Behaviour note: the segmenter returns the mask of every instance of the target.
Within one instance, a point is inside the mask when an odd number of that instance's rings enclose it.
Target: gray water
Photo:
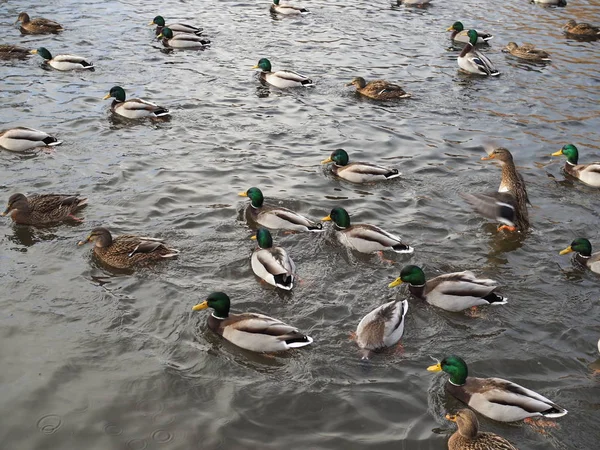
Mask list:
[[[460,404],[443,393],[443,379],[424,370],[435,359],[454,353],[465,357],[474,376],[502,376],[542,393],[570,411],[545,436],[522,424],[504,424],[481,418],[481,429],[502,434],[521,449],[596,449],[600,414],[597,341],[600,336],[597,315],[600,279],[557,254],[576,237],[586,237],[600,250],[598,190],[564,178],[563,159],[548,156],[570,141],[579,146],[581,162],[600,160],[598,43],[567,40],[560,28],[570,18],[600,24],[599,2],[571,0],[566,8],[545,8],[520,0],[500,2],[440,1],[423,10],[377,2],[301,2],[313,12],[308,17],[276,19],[269,14],[269,2],[148,1],[64,1],[0,3],[3,42],[85,56],[97,65],[94,73],[64,73],[42,69],[38,55],[23,61],[2,62],[1,127],[30,126],[50,132],[65,142],[52,153],[18,154],[0,151],[2,203],[14,192],[80,193],[90,199],[83,224],[38,229],[0,222],[0,381],[1,441],[6,449],[443,449],[453,428],[442,415]],[[413,256],[393,255],[394,263],[344,252],[328,234],[274,235],[295,259],[301,281],[292,293],[281,293],[258,283],[248,263],[254,245],[241,213],[246,201],[236,194],[252,186],[261,187],[269,203],[280,204],[319,220],[335,205],[346,207],[355,221],[372,223],[399,234],[417,250]],[[386,287],[407,263],[422,265],[428,275],[468,269],[499,281],[509,305],[484,309],[479,318],[444,312],[411,298],[401,352],[378,353],[366,367],[348,336],[365,313],[396,295],[407,298],[406,286],[394,291]],[[272,358],[240,350],[206,329],[207,313],[192,313],[191,307],[216,289],[230,294],[234,311],[266,312],[311,333],[315,345]],[[500,168],[480,159],[489,144],[510,148],[530,190],[532,231],[523,237],[507,237],[470,210],[457,193],[491,191],[500,184]],[[157,236],[182,251],[178,260],[132,274],[112,273],[91,258],[91,247],[76,246],[94,226],[108,226],[113,232]],[[461,75],[445,29],[457,20],[495,35],[487,54],[503,74],[495,80]],[[334,179],[319,162],[337,148],[345,148],[352,158],[398,167],[404,176],[386,184],[358,186]],[[212,42],[210,50],[165,52],[146,25],[155,15],[203,26]],[[172,109],[172,121],[123,122],[110,116],[110,101],[100,100],[114,84],[123,86],[130,97],[141,97]],[[287,92],[261,86],[250,66],[267,56],[275,67],[296,70],[315,79],[315,88]],[[400,82],[413,98],[385,106],[358,98],[344,84],[356,76]],[[21,10],[62,23],[66,30],[58,36],[21,36],[13,23]],[[542,66],[525,64],[499,51],[508,41],[531,42],[553,54],[553,63]]]

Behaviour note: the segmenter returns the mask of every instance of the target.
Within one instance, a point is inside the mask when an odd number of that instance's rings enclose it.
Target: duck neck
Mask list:
[[[502,192],[504,186],[505,190],[511,191],[514,190],[515,182],[518,178],[516,168],[513,161],[506,162],[502,162],[501,189]]]
[[[467,43],[461,52],[459,56],[460,58],[464,58],[467,54],[473,50],[473,46],[471,43]]]
[[[418,298],[423,299],[424,297],[425,284],[421,285],[416,285],[410,284],[409,286],[409,290],[414,296]]]
[[[472,440],[476,438],[478,434],[478,425],[476,421],[461,420],[458,426],[458,431],[461,436],[469,440]]]

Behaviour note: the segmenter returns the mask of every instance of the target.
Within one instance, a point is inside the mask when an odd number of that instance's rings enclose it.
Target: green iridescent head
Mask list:
[[[191,310],[196,311],[202,310],[207,308],[211,308],[215,311],[214,315],[219,318],[227,318],[229,313],[230,307],[230,299],[225,293],[221,292],[213,292],[208,296],[207,300],[199,304],[195,305]]]
[[[258,246],[262,249],[267,249],[273,247],[273,242],[272,237],[268,229],[264,228],[259,228],[256,233],[257,234],[251,238],[257,240]]]
[[[592,252],[592,246],[589,240],[584,238],[578,238],[573,240],[570,246],[560,252],[560,255],[562,255],[573,252],[579,253],[583,256],[587,257],[591,256]]]
[[[390,282],[389,287],[394,287],[399,285],[404,282],[414,286],[422,286],[426,283],[425,275],[423,271],[420,267],[414,265],[410,265],[403,268],[399,277],[391,283]]]
[[[463,22],[457,21],[452,26],[447,29],[447,31],[453,31],[460,32],[464,30],[464,27],[462,23]]]
[[[170,28],[166,27],[163,27],[165,28],[162,28],[161,32],[157,37],[157,39],[165,38],[166,39],[172,39],[174,35],[173,36],[173,32]]]
[[[269,60],[265,58],[263,58],[258,61],[258,63],[252,68],[256,69],[260,69],[265,72],[271,72],[272,68],[271,64]]]
[[[458,386],[464,385],[468,376],[468,370],[466,362],[460,357],[452,355],[445,358],[436,365],[431,366],[426,369],[429,371],[436,372],[443,371],[449,374],[451,383]]]
[[[349,157],[346,151],[342,149],[338,149],[331,153],[331,154],[329,158],[325,160],[322,161],[322,164],[330,163],[331,162],[335,163],[335,165],[340,166],[346,166],[349,162]]]
[[[576,165],[578,162],[578,150],[575,145],[571,144],[565,144],[559,151],[552,154],[552,156],[558,156],[562,155],[566,156],[567,160],[570,164]]]
[[[279,5],[280,1],[278,0],[273,0],[273,4],[275,5]]]
[[[250,198],[252,207],[259,208],[264,204],[264,199],[262,191],[258,188],[252,187],[244,192],[240,192],[239,195],[241,196]]]
[[[478,40],[478,34],[476,30],[468,30],[467,34],[469,38],[469,43],[472,45],[476,45]]]
[[[340,207],[335,207],[337,208],[333,208],[328,216],[322,219],[324,221],[333,221],[335,225],[341,228],[346,228],[350,227],[350,219],[349,215],[346,210]]]
[[[36,50],[33,50],[32,53],[40,55],[44,60],[51,60],[52,58],[52,56],[50,52],[44,47],[40,47]]]
[[[126,98],[126,96],[125,92],[123,88],[119,86],[115,86],[110,89],[110,90],[108,94],[103,98],[105,100],[112,97],[113,98],[120,102],[124,102]]]
[[[151,23],[151,24],[163,27],[165,26],[165,20],[162,16],[158,15],[160,16],[156,16]]]

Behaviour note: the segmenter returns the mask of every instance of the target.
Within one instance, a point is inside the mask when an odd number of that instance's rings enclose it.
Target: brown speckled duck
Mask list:
[[[0,59],[4,59],[19,58],[23,59],[27,57],[31,54],[29,49],[21,47],[14,45],[5,44],[0,46]]]
[[[547,62],[551,61],[550,55],[545,51],[540,49],[536,49],[533,44],[525,43],[520,46],[514,42],[509,42],[503,51],[509,53],[515,57],[530,61],[537,62]]]
[[[21,31],[31,34],[40,34],[57,33],[63,31],[63,27],[58,23],[54,21],[43,18],[38,18],[30,19],[30,16],[25,12],[21,12],[19,15],[16,23],[21,22],[20,29],[21,27]]]
[[[450,437],[448,444],[448,450],[519,450],[504,438],[496,434],[489,432],[478,432],[479,424],[476,416],[470,409],[462,409],[453,414],[447,414],[446,419],[456,423],[459,429]]]
[[[87,198],[78,197],[77,195],[66,195],[52,194],[32,195],[28,197],[20,193],[16,193],[9,197],[8,204],[2,216],[10,215],[13,221],[18,224],[29,225],[42,225],[61,222],[69,220],[82,223],[82,219],[74,216],[75,212],[87,205]]]
[[[371,99],[380,100],[391,100],[407,98],[411,97],[411,94],[404,91],[402,87],[398,85],[390,83],[384,80],[375,80],[367,83],[363,77],[355,77],[351,82],[346,84],[347,87],[352,85],[356,87],[356,92]]]
[[[589,37],[593,38],[598,37],[600,38],[600,27],[594,26],[587,23],[578,23],[572,19],[567,22],[563,28],[566,34],[578,37]]]

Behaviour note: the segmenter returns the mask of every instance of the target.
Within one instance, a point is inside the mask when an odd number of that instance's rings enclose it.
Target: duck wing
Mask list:
[[[461,197],[471,205],[473,209],[483,216],[501,223],[510,227],[516,227],[516,217],[517,203],[515,198],[510,192],[493,192],[486,194],[470,194],[460,193]]]

